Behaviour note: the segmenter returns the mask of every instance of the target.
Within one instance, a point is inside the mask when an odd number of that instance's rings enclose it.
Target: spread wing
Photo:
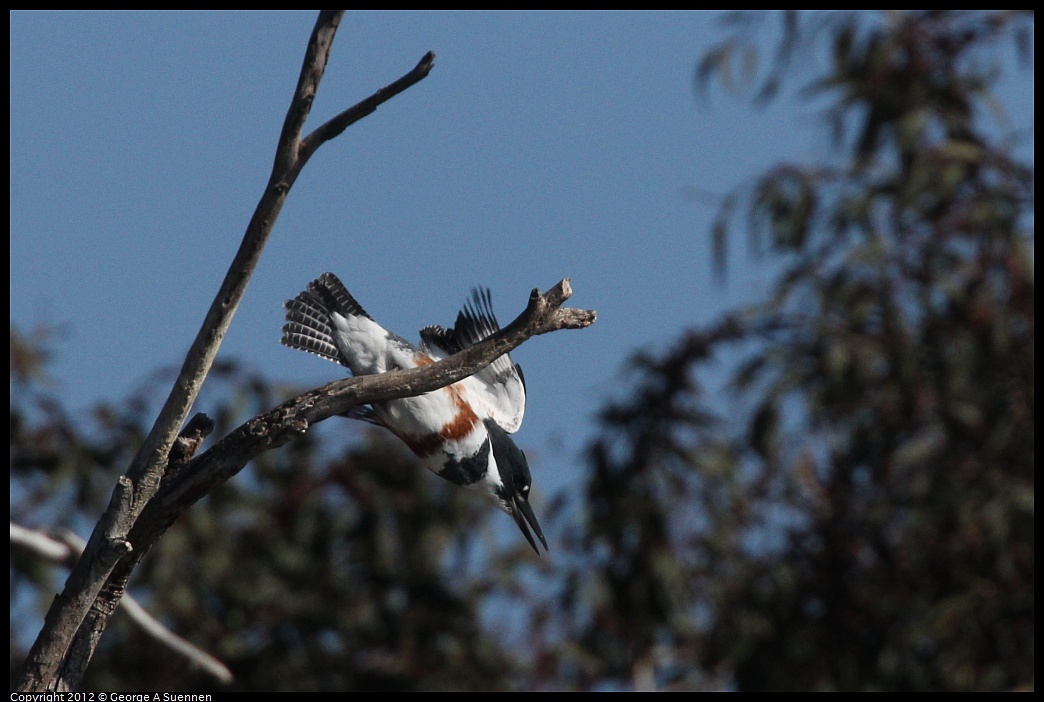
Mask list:
[[[524,378],[521,368],[506,354],[497,359],[489,366],[462,382],[479,400],[491,419],[507,432],[512,433],[519,429],[524,415],[526,396]],[[490,291],[485,288],[474,288],[470,299],[458,314],[454,328],[446,328],[436,325],[427,326],[420,330],[423,348],[429,353],[444,357],[456,353],[481,341],[500,329],[492,308]]]

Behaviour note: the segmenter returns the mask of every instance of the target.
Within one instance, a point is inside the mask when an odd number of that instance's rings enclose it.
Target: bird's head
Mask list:
[[[492,420],[485,420],[490,439],[492,450],[490,457],[490,477],[499,477],[499,481],[493,480],[487,485],[496,504],[504,511],[512,517],[533,549],[540,554],[533,533],[547,551],[548,547],[546,540],[528,500],[532,481],[531,474],[525,456],[506,432]]]

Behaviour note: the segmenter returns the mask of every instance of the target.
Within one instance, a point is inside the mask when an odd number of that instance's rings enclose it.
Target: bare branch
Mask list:
[[[112,568],[131,547],[127,536],[164,479],[172,446],[201,388],[287,196],[302,167],[318,146],[341,132],[346,126],[372,112],[379,104],[425,77],[430,69],[429,57],[426,69],[414,68],[396,90],[397,82],[363,102],[356,113],[343,113],[320,129],[322,138],[309,139],[308,149],[302,149],[301,134],[324,70],[343,11],[323,11],[319,15],[308,45],[297,87],[284,121],[269,182],[255,210],[236,255],[188,353],[178,377],[158,417],[124,477],[120,478],[109,507],[94,529],[82,557],[72,569],[62,593],[55,598],[45,618],[44,625],[14,686],[20,692],[77,688],[108,618],[124,591],[130,571],[124,568],[117,577]],[[134,564],[144,554],[138,552]]]
[[[478,372],[531,337],[562,329],[580,329],[593,324],[597,316],[594,310],[558,309],[572,293],[568,280],[563,280],[544,296],[534,289],[526,310],[508,326],[481,342],[436,363],[418,368],[342,379],[312,390],[285,402],[278,407],[243,424],[205,452],[191,461],[178,478],[165,487],[142,516],[140,526],[161,534],[187,508],[218,485],[233,477],[249,462],[265,451],[275,448],[303,435],[314,424],[342,413],[354,406],[423,394],[460,381]],[[136,533],[132,535],[135,544],[149,543],[149,535]]]
[[[120,605],[129,618],[147,634],[164,646],[181,655],[222,684],[230,684],[234,679],[232,673],[222,662],[205,651],[187,641],[165,627],[142,607],[129,593],[121,600]],[[29,529],[11,521],[10,528],[10,542],[12,546],[21,548],[49,562],[70,567],[74,566],[87,544],[74,533],[64,530],[55,537],[40,531]]]
[[[425,78],[434,66],[435,53],[429,51],[420,61],[414,69],[396,81],[382,88],[369,97],[331,119],[316,129],[303,141],[300,151],[300,160],[302,166],[323,143],[337,137],[350,125],[375,112],[378,106]]]
[[[288,400],[278,407],[243,424],[186,465],[175,478],[167,482],[142,514],[129,536],[137,550],[118,565],[113,578],[130,571],[173,522],[193,504],[216,487],[236,475],[249,461],[302,435],[313,425],[357,405],[417,395],[457,382],[481,370],[531,337],[561,329],[581,329],[595,322],[597,314],[592,310],[559,309],[572,293],[568,280],[563,280],[545,295],[533,290],[526,310],[509,325],[485,340],[457,354],[433,364],[414,369],[341,379]]]
[[[595,311],[559,307],[573,294],[568,280],[563,280],[543,296],[534,288],[525,310],[509,325],[483,341],[446,359],[420,368],[342,379],[305,393],[241,425],[204,453],[189,461],[164,483],[137,520],[128,536],[136,549],[115,566],[105,587],[117,602],[134,568],[162,535],[189,507],[219,485],[234,477],[249,461],[302,435],[313,425],[357,405],[417,395],[457,382],[481,370],[531,337],[562,329],[581,329],[595,322],[597,316]],[[78,632],[73,649],[93,643],[84,631],[103,628],[112,610],[94,607],[89,615],[94,625]],[[186,429],[198,423],[195,418]]]
[[[321,11],[308,44],[304,61],[295,92],[287,113],[278,143],[275,161],[269,186],[276,185],[278,176],[290,173],[297,161],[302,132],[327,64],[332,43],[345,11]],[[285,189],[289,190],[290,184],[286,184]]]

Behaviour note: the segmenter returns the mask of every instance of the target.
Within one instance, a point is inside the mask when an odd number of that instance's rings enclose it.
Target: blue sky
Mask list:
[[[428,49],[437,53],[432,75],[320,149],[296,182],[220,353],[275,379],[310,387],[339,377],[338,367],[279,345],[283,303],[322,271],[335,271],[378,322],[409,339],[426,323],[450,324],[472,285],[489,285],[502,323],[522,310],[531,287],[547,288],[568,275],[575,290],[572,306],[597,309],[600,320],[588,330],[560,332],[532,340],[512,354],[526,371],[530,404],[518,441],[530,456],[537,490],[560,488],[576,468],[597,407],[618,388],[622,363],[638,348],[662,349],[686,326],[710,323],[724,310],[758,299],[771,281],[761,264],[737,252],[725,287],[714,277],[709,232],[716,205],[689,192],[723,194],[781,160],[821,161],[831,153],[814,107],[787,98],[762,111],[715,91],[709,104],[693,97],[695,61],[723,33],[715,13],[352,13],[341,24],[308,127],[314,127],[409,70]],[[230,261],[269,174],[274,148],[316,13],[12,13],[11,20],[11,322],[25,332],[37,325],[63,325],[50,373],[73,410],[128,395],[158,366],[180,364]],[[1006,85],[1015,125],[1032,126],[1032,74],[1023,72]]]

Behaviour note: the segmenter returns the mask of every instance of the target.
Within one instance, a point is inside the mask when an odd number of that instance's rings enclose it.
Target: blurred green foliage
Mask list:
[[[576,621],[576,659],[568,670],[577,687],[648,680],[654,687],[762,689],[1008,689],[1033,687],[1033,171],[983,126],[1000,55],[1010,42],[1022,48],[1032,35],[1032,16],[1016,12],[918,12],[784,15],[783,39],[756,97],[772,98],[799,50],[811,66],[826,42],[831,52],[807,91],[827,107],[838,160],[826,165],[783,164],[728,197],[715,230],[719,267],[725,271],[726,245],[742,229],[782,268],[770,300],[705,329],[689,331],[663,356],[635,359],[633,388],[603,413],[604,438],[591,448],[585,527],[575,537],[576,556],[587,561],[566,586],[561,605]],[[696,72],[701,88],[758,58],[757,16],[738,15],[735,34],[708,53]],[[710,396],[698,382],[713,362],[729,362],[735,370],[725,392]]]

